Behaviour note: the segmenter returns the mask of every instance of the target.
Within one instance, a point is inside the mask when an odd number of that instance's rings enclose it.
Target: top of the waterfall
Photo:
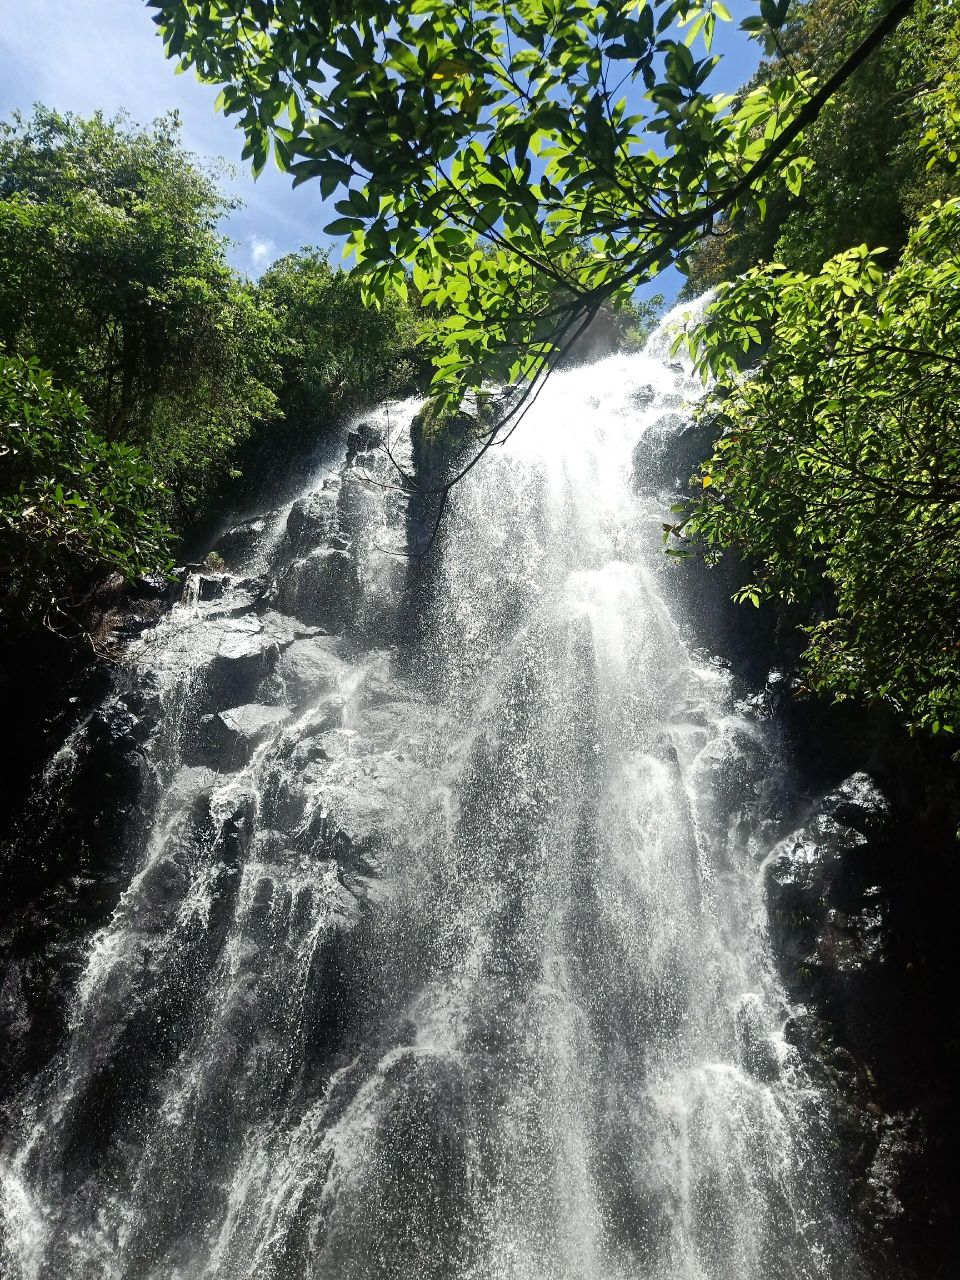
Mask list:
[[[671,348],[678,334],[700,323],[707,308],[715,297],[715,290],[708,290],[696,299],[679,302],[662,317],[650,335],[643,350],[653,358],[664,361],[675,360],[692,374],[692,363],[683,346],[675,357],[671,355]]]

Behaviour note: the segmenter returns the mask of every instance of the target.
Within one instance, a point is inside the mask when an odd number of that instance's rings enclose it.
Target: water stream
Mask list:
[[[378,441],[388,432],[407,457],[415,402],[383,408],[292,502],[227,543],[229,575],[195,578],[171,613],[132,647],[117,687],[149,690],[156,726],[147,747],[157,796],[131,877],[109,924],[90,942],[62,1050],[22,1099],[22,1123],[2,1155],[3,1275],[11,1280],[841,1280],[858,1274],[831,1197],[829,1109],[781,1033],[789,1012],[768,942],[762,872],[785,785],[773,730],[734,702],[728,672],[691,646],[681,582],[660,551],[661,501],[638,496],[632,457],[643,432],[662,430],[697,390],[658,332],[642,355],[616,356],[553,377],[522,426],[455,490],[420,604],[419,644],[411,646],[406,510]]]

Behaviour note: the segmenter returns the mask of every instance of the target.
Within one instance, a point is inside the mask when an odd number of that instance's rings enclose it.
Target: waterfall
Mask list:
[[[859,1274],[832,1187],[830,1103],[783,1035],[790,1012],[769,943],[762,877],[786,780],[773,728],[736,701],[727,669],[694,645],[682,574],[661,553],[662,500],[645,496],[638,440],[666,433],[698,390],[688,369],[667,357],[669,318],[643,351],[555,374],[519,428],[454,489],[418,602],[417,645],[410,643],[410,583],[419,570],[401,555],[409,516],[381,442],[410,463],[415,402],[386,406],[350,433],[293,503],[230,532],[219,545],[230,572],[196,576],[170,613],[131,647],[111,698],[139,690],[153,706],[149,821],[131,837],[129,880],[109,921],[90,941],[73,995],[66,1043],[19,1100],[19,1124],[2,1151],[3,1273],[10,1280],[790,1280],[846,1280]]]

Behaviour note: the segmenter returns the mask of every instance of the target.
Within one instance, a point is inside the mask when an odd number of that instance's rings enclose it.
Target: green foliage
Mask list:
[[[761,261],[779,261],[796,270],[815,271],[829,257],[863,242],[900,252],[913,222],[932,200],[956,194],[955,163],[946,162],[960,130],[955,119],[951,144],[944,126],[956,101],[955,82],[960,61],[960,16],[949,0],[920,0],[878,51],[856,71],[804,132],[803,146],[810,163],[800,191],[781,190],[772,194],[762,219],[755,207],[721,219],[690,256],[687,295],[693,297]],[[857,0],[806,0],[792,8],[788,22],[777,38],[774,57],[762,65],[751,87],[780,76],[787,65],[820,79],[836,62],[838,55],[853,48],[877,20],[876,5]],[[940,140],[944,164],[920,144],[925,131]]]
[[[36,360],[0,356],[0,601],[0,611],[26,625],[41,622],[57,628],[96,578],[113,570],[127,579],[165,567],[171,532],[163,518],[167,494],[138,450],[123,443],[109,442],[91,430],[86,409],[77,394],[58,388]]]
[[[925,159],[926,173],[934,175],[940,187],[947,187],[952,194],[956,189],[956,178],[960,161],[960,18],[955,18],[952,23],[948,23],[941,43],[937,47],[940,53],[935,74],[930,76],[920,99],[919,145],[915,147],[914,154]],[[945,18],[949,11],[945,6],[943,10]]]
[[[619,344],[626,349],[641,349],[655,328],[662,314],[665,303],[664,295],[658,294],[643,300],[634,298],[621,301],[615,309],[611,307],[614,318],[614,324]]]
[[[788,66],[736,100],[710,91],[714,26],[731,16],[719,0],[367,0],[354,4],[292,0],[149,0],[171,55],[223,87],[221,106],[240,117],[255,170],[265,165],[270,151],[298,182],[316,178],[324,195],[342,191],[331,233],[344,236],[373,296],[405,291],[409,270],[418,293],[441,315],[433,391],[441,404],[455,410],[469,388],[513,382],[558,362],[606,301],[629,298],[634,288],[690,249],[713,219],[752,207],[785,182],[797,190],[804,171],[798,138],[830,95]],[[762,0],[744,28],[769,46],[786,20],[790,0]],[[896,0],[869,39],[874,44],[908,12],[912,0]]]
[[[232,272],[225,259],[226,242],[214,227],[228,206],[214,180],[179,144],[177,118],[169,116],[144,132],[124,120],[82,119],[37,108],[32,116],[0,125],[0,351],[35,357],[63,384],[76,388],[90,411],[92,426],[103,439],[135,444],[167,484],[177,518],[190,514],[251,424],[275,413],[272,359],[273,321],[258,303],[255,291]]]
[[[901,263],[884,276],[880,252],[861,246],[833,258],[812,276],[777,267],[755,268],[733,286],[723,288],[700,325],[684,337],[703,374],[717,378],[703,411],[719,430],[715,451],[694,482],[701,492],[669,533],[702,545],[711,559],[734,547],[754,564],[754,580],[738,594],[744,601],[781,600],[808,610],[806,666],[811,684],[840,698],[860,696],[891,702],[913,725],[952,733],[960,724],[960,429],[960,199],[935,204],[910,235]],[[742,371],[742,363],[763,344],[761,368]]]
[[[416,372],[415,343],[425,336],[425,327],[412,308],[395,295],[378,308],[365,305],[359,280],[349,273],[333,269],[326,254],[318,249],[305,249],[276,261],[261,277],[257,298],[276,323],[276,357],[281,375],[278,396],[288,427],[307,431],[370,403],[411,390]]]

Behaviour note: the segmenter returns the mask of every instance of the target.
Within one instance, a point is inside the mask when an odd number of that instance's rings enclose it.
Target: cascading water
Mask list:
[[[3,1274],[11,1280],[433,1280],[848,1280],[859,1273],[831,1204],[829,1109],[781,1034],[789,1013],[767,941],[761,869],[773,842],[778,773],[768,730],[734,707],[726,671],[689,649],[660,546],[661,503],[637,498],[632,461],[635,443],[696,391],[659,331],[643,355],[619,356],[554,376],[519,430],[454,490],[422,603],[417,653],[405,644],[408,563],[391,552],[406,534],[405,498],[390,488],[379,436],[413,419],[416,404],[396,405],[359,430],[295,503],[226,539],[230,575],[195,579],[179,605],[132,649],[117,692],[146,688],[158,707],[149,751],[156,799],[140,859],[109,923],[90,943],[62,1051],[22,1098],[22,1123],[3,1152]]]

